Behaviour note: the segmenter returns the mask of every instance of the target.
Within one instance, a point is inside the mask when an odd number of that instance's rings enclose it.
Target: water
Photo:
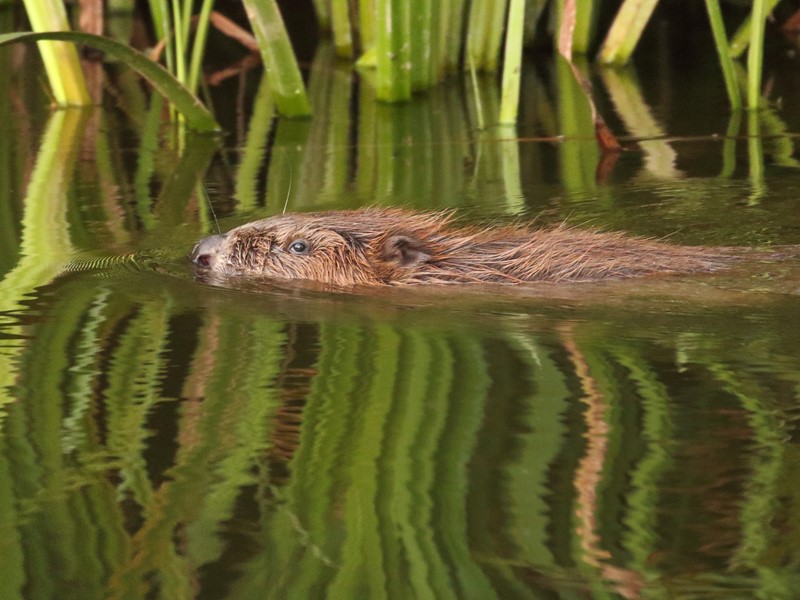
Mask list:
[[[474,108],[459,81],[401,108],[373,105],[368,86],[358,86],[320,50],[309,81],[317,115],[313,121],[272,123],[269,95],[254,76],[213,93],[256,108],[226,114],[227,137],[179,137],[158,125],[162,107],[133,86],[102,111],[44,113],[32,99],[23,113],[5,120],[0,152],[5,184],[0,209],[0,598],[793,598],[799,584],[797,450],[800,261],[749,264],[725,274],[571,286],[334,292],[311,285],[234,282],[215,287],[196,280],[185,258],[195,240],[217,229],[205,192],[223,229],[283,211],[382,205],[453,209],[465,221],[567,223],[666,238],[679,243],[768,247],[800,243],[794,107],[730,119],[712,63],[678,71],[667,61],[673,89],[665,89],[659,69],[596,74],[599,104],[614,130],[641,139],[598,179],[598,155],[577,89],[558,66],[529,67],[521,128],[475,131]],[[775,86],[791,87],[793,73],[778,71]],[[492,88],[487,84],[484,105],[492,109]]]

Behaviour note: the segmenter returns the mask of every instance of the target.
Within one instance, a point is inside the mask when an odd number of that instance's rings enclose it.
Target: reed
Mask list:
[[[345,58],[353,58],[353,41],[350,12],[348,0],[331,0],[331,18],[333,38],[337,56]]]
[[[300,71],[294,56],[289,38],[275,0],[243,0],[251,25],[259,46],[266,73],[272,87],[277,108],[283,116],[296,117],[311,115],[311,111]]]
[[[408,40],[410,33],[409,17],[410,8],[405,0],[378,0],[376,6],[376,22],[385,25],[376,29],[375,47],[376,51],[376,90],[378,99],[390,102],[408,100],[411,95],[411,80],[409,67],[410,55],[410,47]]]
[[[763,63],[764,26],[768,12],[768,0],[754,0],[751,13],[752,21],[757,25],[751,28],[747,62],[748,79],[747,92],[747,107],[752,110],[758,108],[762,105],[761,86]]]
[[[14,33],[0,35],[0,46],[17,42],[31,42],[43,40],[56,40],[62,42],[72,42],[68,44],[74,49],[74,44],[82,44],[101,50],[107,54],[124,62],[143,76],[183,114],[189,126],[200,131],[214,131],[220,129],[213,117],[187,89],[162,67],[141,53],[127,46],[113,40],[94,35],[72,32],[50,32],[48,33]]]
[[[625,64],[632,54],[651,15],[657,4],[658,0],[625,0],[619,10],[606,36],[598,56],[599,61],[606,64]]]
[[[71,44],[63,42],[41,41],[38,45],[56,103],[61,106],[85,106],[91,104],[86,84],[75,47]],[[60,31],[65,32],[70,30],[64,5],[60,0],[23,0],[33,31],[38,33]]]
[[[203,0],[197,21],[197,25],[191,51],[191,56],[186,84],[188,88],[192,93],[196,93],[200,79],[203,57],[205,52],[207,35],[208,35],[210,14],[213,4],[213,0]]]
[[[414,32],[409,36],[410,48],[410,84],[413,91],[425,89],[431,86],[432,54],[432,45],[433,13],[432,0],[409,0],[410,11],[409,16],[409,33]]]
[[[752,14],[745,18],[734,35],[732,36],[730,46],[730,53],[732,58],[737,58],[741,56],[750,44],[753,19]],[[781,0],[767,0],[767,7],[766,12],[768,15]],[[759,26],[763,26],[763,22],[759,22]]]
[[[734,65],[718,0],[706,0],[706,8],[708,13],[712,31],[720,61],[721,66],[729,99],[732,108],[737,109],[741,108],[741,99]]]
[[[322,30],[331,30],[337,55],[375,69],[376,100],[387,102],[407,102],[413,93],[431,88],[455,70],[495,72],[503,66],[501,123],[513,123],[517,117],[520,57],[523,46],[533,40],[540,17],[548,7],[553,18],[561,18],[563,2],[552,0],[362,0],[313,0],[316,22]],[[209,26],[214,22],[213,0],[148,0],[154,31],[163,49],[164,62],[179,82],[194,94],[200,84]],[[259,47],[278,113],[285,116],[306,116],[311,113],[303,82],[276,0],[242,0]],[[736,110],[741,104],[732,60],[749,45],[747,103],[752,108],[759,106],[765,19],[779,0],[754,0],[751,15],[728,43],[718,0],[705,0],[731,106]],[[624,64],[629,60],[659,0],[624,0],[606,32],[597,59],[604,64]],[[87,99],[74,48],[67,46],[63,55],[53,55],[52,45],[45,59],[55,98],[60,104],[85,103]],[[600,4],[597,0],[576,0],[572,5],[570,53],[587,54],[595,44]],[[35,31],[66,29],[63,5],[57,0],[24,0]]]
[[[576,5],[578,17],[575,26],[575,30],[573,36],[573,51],[580,54],[587,54],[590,50],[592,44],[594,40],[594,36],[597,24],[599,2],[592,0],[577,0]]]
[[[376,27],[375,20],[376,15],[375,8],[375,4],[376,0],[359,0],[358,5],[359,22],[358,29],[360,45],[364,49],[372,47],[375,41],[375,31]]]
[[[516,124],[518,111],[521,70],[522,47],[523,43],[525,0],[511,0],[508,14],[502,84],[502,95],[499,122],[505,124]]]
[[[497,69],[502,35],[507,4],[507,0],[473,0],[470,6],[467,30],[465,34],[466,42],[465,50],[470,60],[472,60],[478,70],[493,71]]]

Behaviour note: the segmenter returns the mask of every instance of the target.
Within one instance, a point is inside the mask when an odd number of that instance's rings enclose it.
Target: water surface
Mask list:
[[[469,88],[456,81],[403,107],[375,105],[368,87],[337,67],[322,48],[310,72],[315,120],[274,122],[269,91],[252,78],[212,93],[244,96],[224,138],[182,136],[161,123],[162,106],[116,74],[126,94],[93,111],[36,112],[34,101],[22,116],[4,118],[0,157],[4,181],[0,213],[0,598],[733,598],[792,598],[798,586],[800,498],[796,496],[800,265],[797,260],[757,263],[723,274],[580,286],[535,286],[529,289],[331,291],[303,285],[246,283],[212,286],[196,280],[185,258],[194,241],[205,234],[284,211],[393,205],[424,209],[452,208],[463,221],[562,223],[618,230],[690,244],[772,247],[800,243],[795,114],[792,107],[730,117],[721,81],[708,79],[709,66],[670,71],[681,94],[670,93],[651,69],[594,73],[601,109],[629,147],[610,170],[601,170],[587,109],[562,64],[529,67],[520,129],[477,129]],[[777,86],[791,86],[793,74],[777,74]],[[492,86],[486,85],[484,103],[492,111]],[[704,97],[688,111],[685,98]]]

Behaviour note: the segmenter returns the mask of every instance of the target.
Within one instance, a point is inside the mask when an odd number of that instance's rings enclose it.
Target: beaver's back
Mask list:
[[[358,210],[283,215],[243,225],[222,236],[213,236],[198,243],[193,252],[193,261],[202,269],[228,275],[261,275],[286,279],[308,279],[339,286],[465,283],[495,283],[516,284],[536,281],[567,282],[628,278],[656,274],[711,272],[724,268],[745,255],[742,249],[673,245],[645,238],[565,227],[534,229],[523,227],[463,227],[455,224],[449,213],[418,213],[404,210],[371,208]]]

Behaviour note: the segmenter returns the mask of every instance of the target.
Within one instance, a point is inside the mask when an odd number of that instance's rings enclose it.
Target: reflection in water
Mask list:
[[[92,285],[90,275],[73,275],[56,282],[35,304],[42,320],[27,327],[29,339],[4,426],[2,468],[9,483],[2,493],[4,597],[15,597],[22,588],[45,594],[81,583],[75,597],[211,596],[329,597],[522,597],[567,588],[615,592],[627,598],[712,585],[714,573],[727,569],[737,589],[791,590],[794,528],[769,525],[778,506],[790,507],[783,479],[795,460],[788,444],[795,375],[780,367],[799,350],[791,336],[753,337],[766,320],[779,319],[785,306],[759,308],[759,320],[750,325],[738,309],[711,320],[707,314],[665,314],[648,324],[624,310],[585,308],[568,316],[544,307],[500,314],[466,328],[458,306],[436,310],[438,324],[429,323],[424,305],[418,317],[380,317],[387,301],[270,294],[246,298],[153,274],[141,273]],[[735,349],[751,343],[746,357]]]

